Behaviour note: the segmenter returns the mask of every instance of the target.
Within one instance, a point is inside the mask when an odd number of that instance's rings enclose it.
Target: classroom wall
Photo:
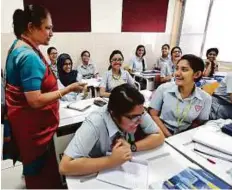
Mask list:
[[[75,66],[80,63],[80,52],[86,49],[90,51],[92,60],[97,66],[101,74],[107,70],[109,63],[108,61],[110,53],[115,49],[119,49],[123,52],[125,59],[125,63],[128,63],[129,59],[134,55],[135,49],[138,44],[143,44],[146,46],[147,54],[146,58],[148,62],[148,67],[151,68],[157,59],[160,55],[160,49],[162,44],[166,43],[170,43],[170,36],[172,28],[173,21],[173,17],[175,5],[176,0],[169,0],[166,27],[166,31],[163,33],[125,33],[115,32],[111,30],[107,33],[108,32],[97,32],[75,33],[55,33],[51,41],[49,46],[45,46],[41,46],[42,51],[46,56],[46,49],[50,46],[55,46],[58,50],[59,54],[63,52],[68,53],[72,56]],[[1,67],[4,68],[5,66],[5,61],[8,49],[14,39],[15,39],[12,28],[12,16],[15,9],[23,7],[23,0],[14,0],[13,6],[9,4],[7,0],[3,0],[2,3],[1,13],[2,18],[1,45]],[[112,11],[112,9],[104,9],[107,15],[112,13],[106,11]],[[106,4],[111,2],[107,0],[104,0]],[[94,31],[101,31],[101,28],[97,29]],[[103,22],[107,23],[107,19]],[[96,14],[99,11],[95,11]],[[95,24],[95,29],[97,26]],[[99,9],[101,8],[99,5]],[[110,27],[110,25],[106,27]]]

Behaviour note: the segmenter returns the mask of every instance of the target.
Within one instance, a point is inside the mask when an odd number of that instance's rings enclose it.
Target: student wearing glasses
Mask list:
[[[126,71],[122,68],[122,64],[124,60],[123,54],[118,50],[114,50],[111,54],[109,59],[110,65],[107,72],[105,74],[100,85],[100,96],[105,97],[109,97],[112,90],[114,88],[124,83],[127,83],[134,86],[134,81],[128,71]]]
[[[217,48],[211,48],[207,50],[206,54],[207,60],[205,61],[206,67],[205,66],[204,76],[207,77],[213,77],[213,75],[217,70],[218,72],[218,61],[217,63],[216,59],[218,55],[219,51]]]
[[[87,85],[83,83],[80,83],[82,77],[77,71],[72,69],[73,65],[72,59],[71,58],[69,54],[63,53],[61,54],[60,54],[57,60],[58,74],[59,78],[58,81],[58,85],[59,89],[62,89],[76,82],[78,82],[80,89],[75,92],[71,92],[61,97],[61,100],[64,101],[76,101],[80,100],[84,98],[84,95],[86,96],[87,96]],[[85,95],[78,93],[81,92],[84,91],[84,94]]]
[[[81,53],[81,58],[82,64],[77,68],[78,72],[79,73],[81,74],[83,79],[85,79],[96,78],[98,75],[99,74],[97,70],[96,71],[96,66],[92,63],[90,61],[90,52],[86,50]]]
[[[166,83],[159,86],[151,100],[149,112],[154,120],[163,132],[166,137],[176,134],[188,129],[192,126],[199,125],[208,120],[210,112],[212,100],[211,96],[199,88],[195,86],[195,82],[199,81],[201,77],[204,70],[204,63],[202,59],[194,55],[189,54],[183,56],[178,62],[176,66],[175,77],[175,83],[173,82]]]
[[[182,51],[180,47],[176,46],[177,47],[173,47],[171,51],[171,60],[167,62],[164,63],[161,67],[160,79],[162,83],[171,81],[172,77],[173,78],[177,62],[180,60],[182,53]]]
[[[59,167],[61,175],[84,175],[93,173],[118,166],[132,159],[132,152],[147,150],[155,148],[164,142],[164,137],[162,133],[150,116],[144,109],[143,105],[144,101],[144,98],[142,94],[129,84],[123,84],[113,89],[109,99],[109,104],[97,111],[90,114],[83,123],[81,127],[77,131],[65,151]],[[145,136],[142,140],[136,140],[135,133],[139,128],[144,132]],[[112,152],[112,155],[107,155],[106,152]]]
[[[49,63],[48,61],[49,66],[53,73],[56,77],[57,79],[58,77],[57,62],[57,57],[58,53],[56,48],[54,47],[49,47],[47,50],[47,54],[49,59]]]

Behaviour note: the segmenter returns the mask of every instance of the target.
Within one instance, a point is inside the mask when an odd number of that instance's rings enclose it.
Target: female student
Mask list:
[[[132,156],[132,152],[147,150],[152,149],[160,145],[164,142],[164,136],[148,113],[146,113],[143,106],[144,98],[142,94],[129,84],[122,84],[112,90],[109,100],[108,106],[104,106],[99,110],[89,115],[77,131],[74,137],[66,149],[60,164],[60,173],[64,175],[84,175],[115,167],[120,165],[127,161],[131,160]],[[139,128],[146,135],[142,140],[137,140],[136,136],[136,132]],[[112,152],[111,156],[107,156],[106,152]]]
[[[58,81],[58,85],[59,89],[62,89],[67,86],[73,83],[81,81],[82,77],[77,71],[78,70],[72,70],[73,64],[72,60],[69,54],[63,53],[64,54],[60,54],[57,60],[58,75],[59,77]],[[79,94],[78,92],[71,92],[61,97],[61,100],[64,101],[75,101],[79,100],[83,98],[83,94]],[[85,86],[84,91],[86,94],[87,92],[87,86]]]
[[[147,69],[147,65],[146,61],[144,57],[146,54],[146,50],[144,45],[138,45],[135,52],[135,56],[130,60],[129,66],[133,73],[134,72],[141,72],[146,70]]]
[[[213,120],[222,118],[223,119],[232,119],[232,73],[228,73],[226,77],[222,80],[219,87],[218,87],[213,95],[212,100],[212,105],[211,109],[210,118],[211,119]]]
[[[188,54],[190,55],[185,55],[178,61],[175,73],[175,83],[173,82],[166,83],[159,86],[154,95],[151,101],[150,106],[150,113],[152,117],[157,124],[161,129],[166,137],[168,137],[172,135],[188,129],[191,125],[195,124],[199,124],[209,119],[209,117],[212,99],[210,95],[203,91],[199,88],[195,86],[195,82],[200,79],[204,70],[204,63],[202,59],[194,55]]]
[[[161,68],[160,78],[162,83],[166,82],[171,81],[172,77],[173,78],[177,62],[180,60],[182,53],[182,51],[180,47],[176,46],[177,47],[173,47],[171,51],[171,60],[167,62],[164,63]]]
[[[82,64],[76,69],[79,71],[77,72],[81,74],[83,79],[85,79],[96,78],[98,75],[98,71],[96,70],[96,66],[92,63],[90,61],[90,55],[89,51],[86,50],[82,52],[81,55]]]
[[[132,85],[134,85],[134,81],[130,74],[128,72],[121,68],[124,58],[122,53],[118,50],[114,50],[111,54],[109,59],[110,65],[107,72],[105,74],[100,85],[100,96],[105,97],[109,97],[112,90],[114,88],[124,83],[128,83]]]
[[[218,55],[219,51],[217,48],[211,48],[207,50],[206,54],[207,60],[205,61],[206,67],[204,72],[204,76],[207,77],[213,77],[213,75],[217,70],[218,72],[218,61],[217,63],[216,59]]]
[[[155,69],[161,69],[161,68],[166,62],[170,62],[169,52],[170,50],[170,46],[168,44],[164,44],[163,46],[162,44],[161,50],[162,54],[160,58],[158,59],[156,64],[155,65]]]
[[[26,187],[29,189],[49,189],[51,188],[58,189],[62,188],[57,162],[53,140],[53,136],[57,129],[59,124],[59,98],[70,92],[83,90],[83,84],[76,82],[58,91],[57,81],[44,57],[39,49],[39,45],[48,45],[50,40],[53,35],[52,28],[53,28],[51,16],[47,9],[38,5],[26,5],[24,10],[18,9],[13,13],[13,23],[16,39],[8,52],[6,64],[6,97],[7,115],[12,133],[13,142],[15,143],[18,150],[18,155],[23,165],[23,172],[25,177]]]

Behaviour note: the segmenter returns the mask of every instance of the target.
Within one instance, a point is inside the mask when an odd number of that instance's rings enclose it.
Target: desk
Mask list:
[[[165,141],[182,154],[198,165],[212,173],[219,177],[224,181],[231,185],[232,185],[232,178],[227,172],[228,170],[232,168],[232,163],[230,162],[225,161],[213,157],[209,157],[216,161],[216,165],[209,162],[204,158],[203,158],[197,154],[193,151],[194,145],[192,141],[193,136],[199,128],[199,127],[194,129],[193,129],[173,136],[165,139]],[[218,124],[215,125],[212,123],[217,121],[212,121],[211,124],[213,125],[208,125],[200,126],[203,127],[211,129],[210,130],[219,132],[218,130],[221,126]]]
[[[154,78],[159,75],[161,74],[159,73],[155,73],[152,75],[144,75],[140,73],[142,72],[136,72],[132,73],[134,76],[134,80],[136,76],[137,77],[145,79],[146,81],[147,86],[146,87],[147,90],[154,90]]]
[[[145,160],[150,158],[154,158],[150,161],[149,160],[148,179],[148,184],[150,184],[157,181],[165,180],[175,175],[184,169],[189,166],[196,167],[194,168],[198,167],[192,163],[182,155],[170,146],[169,145],[164,143],[163,145],[153,150],[134,153],[134,157]],[[80,182],[81,177],[75,176],[67,176],[66,179],[67,184],[69,189],[89,189],[87,188],[96,189],[110,189],[121,188],[110,184],[99,181],[94,178],[84,182]],[[158,156],[160,155],[164,155],[165,153],[169,153],[169,155],[163,156]],[[164,166],[165,163],[165,168]]]

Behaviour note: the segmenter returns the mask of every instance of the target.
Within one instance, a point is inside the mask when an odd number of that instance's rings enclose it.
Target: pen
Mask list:
[[[213,160],[205,156],[204,156],[198,152],[198,151],[194,149],[195,153],[198,153],[196,154],[204,158],[208,161],[213,164],[215,164],[217,163]]]

